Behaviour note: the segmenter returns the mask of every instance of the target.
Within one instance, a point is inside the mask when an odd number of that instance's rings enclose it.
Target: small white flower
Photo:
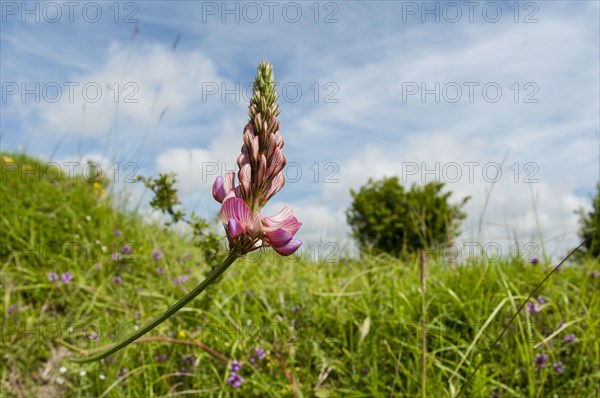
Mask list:
[[[96,240],[95,243],[99,245],[101,242],[100,240]]]
[[[59,372],[62,374],[66,373],[67,372],[67,368],[63,366],[59,368]]]
[[[87,216],[85,217],[87,221],[91,221],[91,217],[89,215],[85,215]]]
[[[83,377],[86,375],[86,371],[85,370],[81,370],[79,373],[80,376]]]
[[[64,379],[61,377],[57,377],[56,379],[56,383],[60,385],[62,385],[64,383]]]
[[[101,249],[103,253],[106,253],[107,251],[107,247],[106,246],[102,246]]]
[[[105,378],[106,378],[104,374],[100,374],[99,377],[100,380],[105,380]]]

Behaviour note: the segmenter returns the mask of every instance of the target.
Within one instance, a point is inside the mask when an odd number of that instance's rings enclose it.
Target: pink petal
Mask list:
[[[260,160],[258,168],[258,182],[259,186],[263,184],[264,179],[267,168],[266,163],[266,158],[264,154],[260,155]]]
[[[288,232],[293,235],[295,234],[302,224],[302,223],[298,221],[296,217],[293,216],[293,210],[288,206],[284,206],[284,208],[273,217],[263,217],[262,222],[263,230],[266,232],[270,232],[274,231],[278,229],[282,229]]]
[[[251,219],[247,221],[247,229],[252,237],[256,237],[257,238],[261,236],[262,236],[262,226],[260,212],[256,212],[256,213],[252,215]]]
[[[231,190],[224,196],[223,202],[229,199],[229,198],[238,197],[240,196],[236,193],[238,193],[239,189],[238,189],[239,187],[235,188],[237,189]]]
[[[246,157],[243,151],[238,157],[237,160],[237,164],[240,169],[246,162]]]
[[[235,172],[231,171],[229,171],[228,173],[227,171],[224,181],[224,188],[226,193],[227,193],[235,187]]]
[[[259,159],[259,140],[258,136],[254,136],[252,139],[252,143],[251,148],[252,158],[254,161],[258,161]]]
[[[286,159],[281,149],[280,148],[276,148],[270,160],[270,164],[267,173],[268,176],[274,176],[278,174],[284,167],[286,163]]]
[[[224,179],[220,176],[217,177],[213,185],[212,192],[214,198],[221,203],[229,197],[231,197],[230,193],[234,190],[235,184],[235,172],[227,172]]]
[[[284,141],[282,135],[278,132],[274,134],[274,135],[276,139],[277,146],[280,148],[283,148],[284,144]]]
[[[279,227],[277,226],[287,219],[293,216],[293,212],[292,208],[286,205],[273,217],[263,217],[263,225],[267,230],[272,227],[271,231]]]
[[[229,220],[232,218],[244,225],[248,225],[249,222],[252,222],[252,214],[250,209],[246,203],[241,199],[236,197],[232,197],[224,201],[221,209],[220,214],[221,218],[224,223],[229,223]]]
[[[250,250],[255,250],[263,246],[263,241],[259,239],[253,245]]]
[[[241,235],[243,232],[243,226],[234,218],[230,218],[228,222],[227,228],[228,234],[232,239],[234,239]]]
[[[266,232],[266,235],[269,242],[273,247],[281,247],[286,245],[293,239],[293,235],[287,231],[280,228],[273,231]]]
[[[226,193],[224,187],[223,179],[221,176],[217,176],[213,185],[212,192],[213,197],[219,202],[222,203],[224,198],[225,198]]]
[[[243,134],[243,138],[244,144],[247,148],[251,148],[252,146],[252,140],[254,136],[254,133],[249,129],[245,129],[244,133]]]
[[[301,246],[302,242],[301,240],[297,239],[293,239],[290,241],[285,245],[281,247],[273,247],[274,250],[281,255],[286,256],[288,256],[292,254]]]
[[[271,197],[272,197],[284,186],[285,180],[282,172],[281,172],[276,175],[275,176],[271,182],[271,184],[267,192],[264,196],[264,202],[268,201]]]
[[[273,135],[269,136],[267,147],[267,151],[266,153],[269,158],[273,158],[272,157],[277,147],[277,140],[275,136],[276,135]]]
[[[250,192],[251,186],[250,188],[251,182],[251,167],[249,163],[246,163],[240,170],[238,175],[242,189],[242,194],[243,192],[244,197],[248,197]]]

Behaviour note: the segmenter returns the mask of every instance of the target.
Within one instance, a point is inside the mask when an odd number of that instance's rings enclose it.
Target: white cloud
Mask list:
[[[241,146],[241,135],[231,121],[223,120],[221,124],[220,131],[215,134],[213,139],[206,148],[199,147],[193,148],[174,148],[166,149],[158,155],[156,162],[156,170],[160,173],[173,172],[177,174],[178,186],[182,194],[189,194],[195,192],[201,195],[205,196],[210,194],[213,182],[218,175],[224,176],[227,171],[235,171],[237,166],[235,163]]]
[[[161,112],[165,111],[177,119],[189,111],[190,105],[202,100],[202,82],[221,81],[211,60],[199,52],[192,52],[179,54],[162,45],[148,45],[135,50],[113,42],[107,51],[105,63],[95,70],[70,77],[68,81],[73,82],[72,97],[65,82],[61,82],[63,91],[59,101],[55,103],[42,102],[39,111],[40,122],[48,132],[58,132],[77,131],[80,135],[104,135],[115,121],[136,128],[138,133],[148,124],[159,119]],[[200,107],[195,111],[199,113],[209,112],[208,107]]]
[[[513,23],[510,17],[497,24],[479,23],[436,24],[400,23],[399,5],[376,1],[367,9],[357,3],[340,3],[339,24],[313,24],[308,17],[304,24],[266,23],[250,24],[198,23],[200,6],[187,2],[184,9],[147,4],[140,38],[150,32],[131,53],[128,45],[112,42],[80,56],[69,71],[65,60],[85,48],[81,40],[55,54],[24,33],[23,44],[16,40],[18,31],[11,32],[7,42],[15,52],[9,68],[14,74],[17,56],[38,54],[61,67],[70,82],[97,82],[108,95],[105,84],[134,82],[139,88],[136,104],[116,104],[106,95],[96,105],[83,101],[34,104],[7,104],[2,114],[18,122],[18,127],[44,140],[70,132],[93,140],[90,152],[102,153],[96,148],[108,135],[117,149],[148,157],[146,168],[158,172],[176,171],[181,192],[191,208],[216,209],[209,190],[216,174],[232,168],[239,150],[246,111],[243,103],[220,103],[220,96],[203,98],[202,82],[248,82],[256,64],[263,56],[274,61],[277,79],[300,83],[304,91],[302,101],[281,103],[281,118],[287,161],[297,162],[304,174],[299,182],[287,184],[274,204],[290,203],[304,224],[299,235],[308,240],[342,239],[348,232],[343,211],[350,203],[349,189],[360,187],[371,177],[402,175],[409,163],[430,168],[456,162],[467,172],[464,162],[479,162],[473,182],[464,177],[448,186],[458,198],[471,194],[464,234],[478,235],[479,220],[490,185],[481,175],[481,166],[507,158],[501,181],[494,186],[483,222],[485,239],[538,239],[538,233],[556,248],[575,243],[577,222],[572,210],[588,202],[574,195],[596,182],[599,160],[597,130],[599,101],[597,16],[598,4],[592,1],[573,9],[565,3],[540,3],[539,24]],[[458,103],[421,101],[418,94],[403,101],[403,83],[426,83],[428,88],[457,81],[464,95]],[[481,86],[488,82],[498,82],[504,93],[500,101],[493,104],[482,99]],[[170,36],[176,30],[182,31],[182,40],[176,52],[154,41],[167,30]],[[323,180],[324,165],[329,161],[339,166],[338,183],[326,184]],[[334,82],[340,90],[333,96],[339,103],[323,103],[326,82]],[[538,167],[538,183],[524,184],[528,161]],[[535,84],[537,103],[523,103],[530,82]],[[473,103],[469,103],[466,82],[480,83]],[[320,100],[315,104],[310,87],[319,81]],[[321,168],[321,178],[314,182],[313,165]],[[521,97],[516,104],[513,99],[515,81]],[[421,181],[418,174],[410,177],[407,182]],[[164,119],[158,123],[161,112],[167,109]],[[102,33],[94,31],[95,44]],[[515,166],[519,172],[518,181],[514,181]],[[56,42],[56,31],[47,44]],[[28,60],[26,70],[35,69]],[[106,55],[98,63],[98,53]]]

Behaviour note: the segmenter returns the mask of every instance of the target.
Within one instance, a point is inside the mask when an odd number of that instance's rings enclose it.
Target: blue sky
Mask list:
[[[60,2],[3,2],[1,12],[2,150],[23,151],[61,163],[90,158],[101,162],[107,173],[119,169],[119,187],[127,189],[131,203],[146,203],[149,197],[138,184],[123,184],[123,177],[131,172],[145,176],[168,171],[178,172],[185,206],[209,217],[219,210],[209,191],[216,174],[233,168],[241,143],[241,133],[247,117],[245,85],[253,80],[256,66],[263,58],[272,62],[280,89],[281,132],[286,142],[288,184],[265,209],[270,214],[289,203],[304,224],[299,233],[300,239],[348,242],[344,211],[351,202],[350,192],[372,178],[397,175],[408,184],[444,180],[456,199],[471,194],[461,241],[542,243],[552,255],[560,255],[577,241],[575,208],[588,207],[600,174],[599,107],[599,3],[595,1],[561,2],[432,2],[249,2],[150,1],[140,2],[75,2],[72,9]]]

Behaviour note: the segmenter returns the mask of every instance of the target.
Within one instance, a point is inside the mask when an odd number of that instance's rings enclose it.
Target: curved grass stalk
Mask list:
[[[227,258],[217,267],[212,270],[203,282],[202,282],[185,296],[156,319],[140,330],[132,334],[121,342],[103,352],[87,357],[71,358],[70,361],[83,364],[98,361],[122,349],[150,331],[165,321],[196,297],[215,281],[221,275],[225,272],[225,271],[239,256],[236,252],[231,251]]]
[[[534,288],[518,308],[489,347],[487,349],[484,353],[481,360],[476,364],[475,369],[471,372],[462,385],[455,398],[459,398],[470,384],[473,378],[484,362],[489,356],[491,352],[506,332],[515,319],[538,290],[572,255],[582,248],[587,241],[592,237],[589,236],[581,242],[578,246],[570,251],[567,256],[560,261]]]

